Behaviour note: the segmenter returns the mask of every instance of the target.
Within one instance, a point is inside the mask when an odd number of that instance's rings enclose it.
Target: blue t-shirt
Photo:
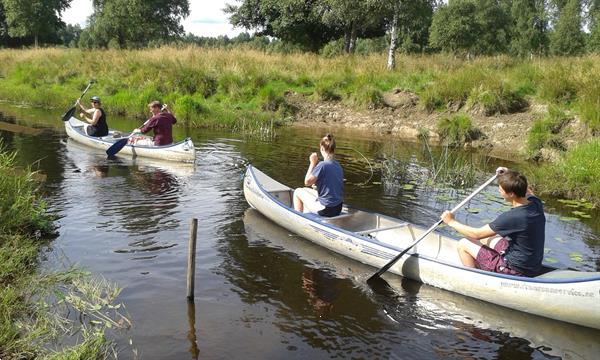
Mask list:
[[[343,202],[343,170],[340,164],[334,160],[324,160],[326,161],[319,162],[312,171],[313,176],[317,177],[316,183],[318,195],[318,199],[321,204],[326,207],[331,207],[336,206]]]
[[[545,224],[546,220],[544,215],[543,206],[539,198],[529,194],[527,198],[530,204],[515,207],[502,214],[488,225],[493,231],[502,236],[510,239],[508,247],[505,252],[505,258],[509,267],[519,271],[528,276],[536,276],[540,272],[542,265],[545,237]]]

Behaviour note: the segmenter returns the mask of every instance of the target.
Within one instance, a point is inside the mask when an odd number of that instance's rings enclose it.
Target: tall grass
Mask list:
[[[541,148],[548,147],[563,151],[566,149],[559,134],[563,128],[568,123],[570,119],[562,109],[557,106],[550,106],[549,109],[548,114],[543,118],[534,122],[528,134],[527,141],[527,150],[530,156],[536,154]]]
[[[561,160],[553,164],[544,164],[540,166],[533,167],[531,171],[534,177],[534,183],[541,184],[541,192],[573,198],[584,198],[600,206],[600,200],[597,195],[600,194],[600,159],[600,138],[595,137],[564,154]]]
[[[87,273],[75,269],[43,274],[38,271],[37,266],[40,249],[46,245],[43,235],[51,230],[51,220],[45,212],[44,202],[40,200],[31,171],[18,171],[14,169],[14,155],[3,150],[0,143],[0,215],[0,303],[0,359],[54,358],[59,359],[102,359],[111,349],[112,343],[104,337],[104,331],[107,327],[116,328],[129,325],[129,320],[119,313],[119,305],[114,302],[120,290],[104,280],[92,280]],[[80,333],[80,341],[71,341],[72,346],[59,345],[65,337],[74,333]],[[72,320],[66,315],[74,312],[81,315],[82,322]]]
[[[67,108],[78,97],[91,77],[98,81],[89,94],[102,95],[107,111],[140,118],[147,116],[145,106],[150,100],[159,99],[169,103],[177,116],[184,117],[194,126],[238,127],[237,123],[250,117],[269,122],[282,123],[288,120],[286,93],[293,92],[310,95],[310,100],[341,101],[359,108],[374,108],[383,106],[381,93],[397,87],[419,95],[421,107],[430,111],[448,108],[457,109],[466,104],[470,107],[480,108],[487,114],[520,111],[531,101],[558,104],[576,112],[591,126],[598,128],[598,87],[600,83],[600,58],[596,55],[574,58],[545,58],[532,61],[503,56],[478,58],[468,61],[445,55],[398,55],[396,71],[387,71],[385,54],[325,57],[310,53],[277,54],[245,49],[211,49],[189,47],[137,50],[97,50],[84,52],[74,49],[0,50],[0,99],[48,107]]]

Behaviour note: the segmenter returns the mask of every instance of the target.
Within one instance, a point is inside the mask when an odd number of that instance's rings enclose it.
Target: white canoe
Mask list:
[[[457,240],[432,232],[389,269],[388,272],[422,282],[426,284],[524,312],[593,328],[600,329],[600,272],[584,272],[546,268],[545,274],[532,278],[520,277],[488,272],[462,266],[456,250]],[[345,206],[341,215],[328,219],[314,214],[303,214],[294,210],[292,204],[293,189],[276,181],[254,167],[249,166],[244,177],[244,194],[249,205],[284,228],[332,251],[379,269],[427,230],[401,220],[376,213]]]
[[[133,157],[145,157],[164,160],[174,161],[193,162],[195,159],[195,147],[190,137],[184,140],[170,145],[160,146],[125,145],[117,154],[125,155],[129,155]],[[85,123],[72,116],[69,121],[65,121],[65,128],[69,137],[82,144],[99,149],[106,150],[117,141],[127,137],[129,133],[120,133],[118,131],[116,136],[114,130],[109,130],[108,136],[102,137],[93,137],[86,134],[84,130]]]

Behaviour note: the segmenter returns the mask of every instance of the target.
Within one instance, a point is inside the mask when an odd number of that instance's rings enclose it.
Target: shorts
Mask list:
[[[485,245],[483,245],[477,254],[476,263],[476,268],[483,270],[510,275],[521,276],[525,275],[519,271],[510,268],[504,258],[504,252],[508,247],[509,243],[506,238],[501,238],[496,244],[493,249]]]

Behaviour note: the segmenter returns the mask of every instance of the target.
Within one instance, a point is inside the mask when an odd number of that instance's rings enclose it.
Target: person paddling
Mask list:
[[[134,129],[132,133],[140,133],[144,134],[152,129],[154,134],[152,141],[145,137],[138,138],[134,137],[130,138],[130,143],[140,145],[150,145],[161,146],[173,144],[172,127],[177,121],[173,114],[171,113],[166,104],[162,105],[160,101],[152,101],[148,106],[153,116],[145,122],[142,127]]]
[[[77,105],[84,111],[79,115],[89,123],[85,128],[86,134],[90,136],[97,137],[102,137],[108,135],[109,131],[106,119],[106,114],[102,107],[101,101],[98,96],[92,96],[91,98],[92,108],[88,109],[83,106],[79,100],[77,100]]]
[[[492,222],[479,228],[475,228],[458,222],[450,211],[445,211],[441,216],[442,221],[466,237],[459,241],[458,250],[461,261],[466,266],[499,273],[521,276],[535,276],[541,273],[545,239],[545,216],[541,200],[535,196],[528,185],[526,177],[516,171],[502,168],[502,173],[498,177],[499,191],[501,196],[513,206],[510,210],[501,214]]]
[[[336,144],[333,135],[328,134],[320,140],[320,151],[324,161],[318,163],[318,157],[317,153],[312,153],[309,157],[309,166],[304,180],[305,186],[311,186],[316,184],[317,190],[307,187],[299,188],[294,191],[293,200],[295,210],[302,212],[307,212],[318,213],[320,216],[329,217],[337,216],[341,213],[343,201],[343,170],[341,166],[335,159],[335,150]]]

